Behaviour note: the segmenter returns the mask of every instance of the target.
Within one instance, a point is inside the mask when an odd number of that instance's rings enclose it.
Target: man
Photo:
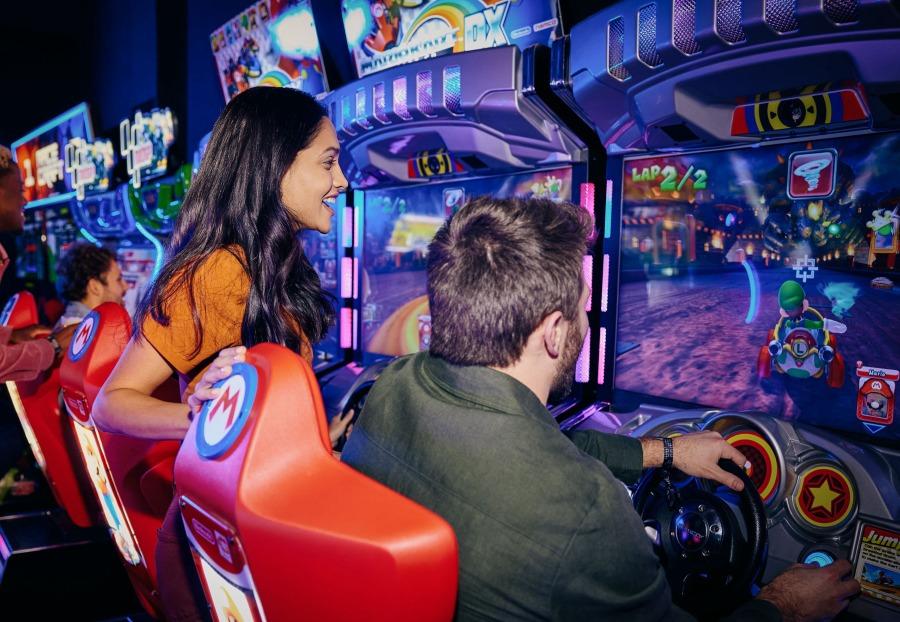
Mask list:
[[[32,326],[18,330],[0,327],[0,381],[23,381],[34,380],[39,374],[53,365],[61,356],[71,337],[73,329],[51,335],[51,331],[45,327]],[[21,176],[8,148],[0,144],[0,232],[20,233],[24,225],[24,200]],[[9,268],[10,261],[6,250],[0,245],[0,279],[5,270]]]
[[[584,431],[563,435],[545,406],[550,395],[567,390],[587,327],[587,287],[582,281],[582,259],[591,225],[587,213],[577,206],[534,200],[480,198],[466,205],[440,229],[429,248],[427,273],[432,329],[431,351],[397,360],[377,381],[342,456],[345,462],[442,516],[453,526],[460,546],[458,620],[644,620],[689,619],[689,615],[673,605],[663,570],[621,481],[633,483],[644,468],[662,466],[665,442],[657,439],[634,439]],[[842,579],[851,569],[846,561],[825,569],[798,567],[783,574],[730,616],[736,620],[813,620],[835,615],[859,588],[855,581]],[[744,457],[712,431],[674,438],[674,466],[685,472],[741,489],[741,481],[717,467],[720,457],[745,465]]]
[[[112,302],[123,304],[127,287],[114,254],[105,248],[83,243],[79,243],[72,246],[60,259],[57,266],[57,288],[60,295],[67,303],[64,313],[57,323],[58,328],[78,323],[94,308],[105,302]]]

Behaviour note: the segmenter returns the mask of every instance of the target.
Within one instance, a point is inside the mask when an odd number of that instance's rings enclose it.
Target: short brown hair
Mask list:
[[[85,243],[76,243],[63,254],[57,265],[57,290],[61,297],[67,301],[81,301],[86,297],[88,284],[91,279],[95,279],[107,286],[104,275],[110,270],[116,257],[112,252],[105,248]]]
[[[454,364],[505,367],[519,361],[529,336],[546,316],[560,310],[568,321],[576,320],[582,286],[582,260],[592,228],[591,218],[586,210],[570,203],[555,203],[547,199],[503,199],[480,197],[466,204],[442,226],[429,246],[427,269],[430,310],[432,321],[431,353]]]

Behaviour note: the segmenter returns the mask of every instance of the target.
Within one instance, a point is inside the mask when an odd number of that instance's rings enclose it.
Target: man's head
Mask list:
[[[582,263],[592,225],[589,214],[582,208],[568,203],[557,203],[544,199],[499,199],[483,197],[468,203],[440,229],[429,247],[428,260],[428,291],[432,321],[431,353],[454,364],[487,366],[502,369],[525,363],[539,371],[553,374],[551,392],[565,391],[570,387],[572,372],[587,330],[586,301],[589,293],[582,277]]]
[[[24,225],[24,208],[25,202],[21,177],[17,165],[12,159],[12,155],[8,148],[0,144],[0,231],[7,232],[20,232]]]
[[[122,277],[122,273],[113,253],[104,248],[84,243],[80,243],[72,246],[60,259],[57,268],[57,286],[60,294],[66,301],[80,301],[91,309],[105,302],[114,302],[122,304],[127,287]]]

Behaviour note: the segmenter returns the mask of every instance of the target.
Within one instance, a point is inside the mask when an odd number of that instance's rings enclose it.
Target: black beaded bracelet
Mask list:
[[[673,465],[674,456],[673,447],[673,440],[668,437],[661,437],[660,439],[663,444],[663,459],[662,468],[671,469]]]

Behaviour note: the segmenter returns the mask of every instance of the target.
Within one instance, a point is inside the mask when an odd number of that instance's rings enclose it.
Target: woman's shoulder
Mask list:
[[[216,249],[200,262],[196,272],[205,280],[224,281],[244,280],[248,278],[244,252],[239,246],[235,245]]]

